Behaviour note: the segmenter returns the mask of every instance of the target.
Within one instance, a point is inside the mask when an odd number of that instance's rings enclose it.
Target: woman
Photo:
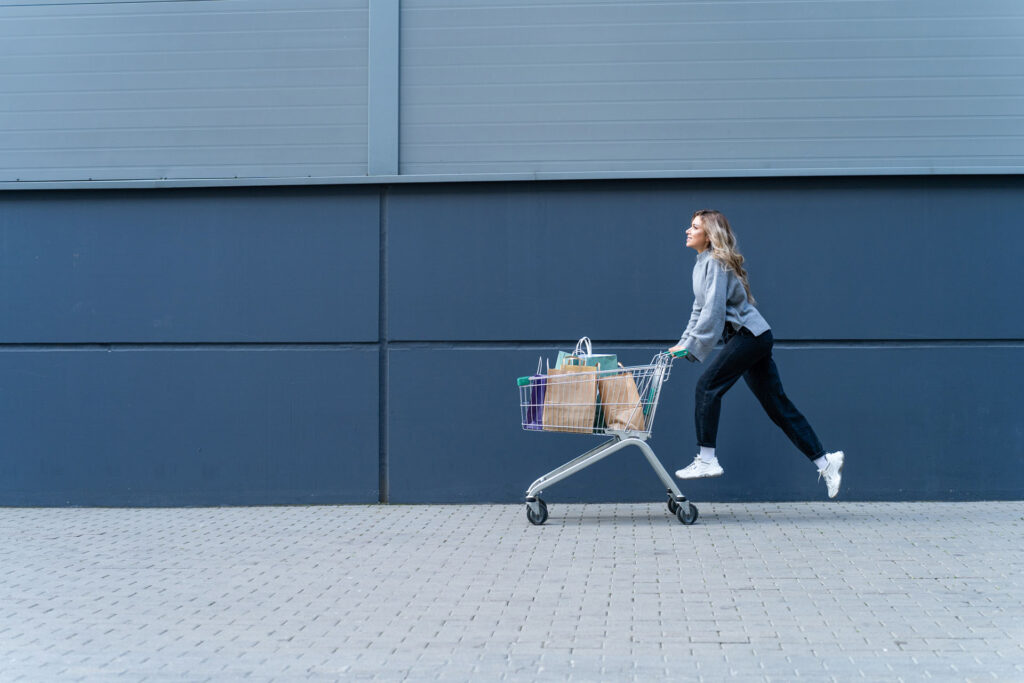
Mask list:
[[[692,464],[676,472],[676,476],[683,479],[720,476],[723,472],[715,454],[715,449],[722,397],[741,376],[772,420],[818,468],[819,479],[824,478],[830,499],[838,495],[844,458],[843,451],[825,453],[817,436],[805,418],[785,395],[777,368],[772,357],[773,336],[768,324],[754,306],[743,258],[737,250],[735,237],[725,216],[718,211],[700,210],[694,214],[686,234],[686,245],[698,252],[692,276],[695,299],[690,320],[678,344],[670,350],[674,352],[686,351],[685,358],[705,362],[720,337],[726,345],[704,371],[697,383],[695,419],[699,453]]]

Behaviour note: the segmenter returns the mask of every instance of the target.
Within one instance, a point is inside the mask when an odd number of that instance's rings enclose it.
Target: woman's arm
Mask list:
[[[680,344],[687,339],[695,325],[696,325],[701,313],[702,308],[695,298],[693,305],[690,318],[684,331],[680,338]]]
[[[696,320],[691,319],[691,323],[679,345],[686,349],[698,360],[703,361],[710,353],[721,336],[725,325],[728,282],[728,275],[723,266],[712,257],[709,261],[704,281],[704,304],[696,314]]]
[[[669,349],[669,353],[675,353],[681,351],[688,350],[687,344],[691,331],[698,321],[702,308],[695,298],[693,305],[691,315],[688,323],[677,345]],[[687,353],[684,357],[691,362],[695,360],[692,354]]]

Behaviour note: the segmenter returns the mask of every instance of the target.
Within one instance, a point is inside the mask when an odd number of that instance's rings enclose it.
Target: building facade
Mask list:
[[[1024,7],[1008,0],[963,4],[943,1],[569,2],[454,0],[209,0],[193,2],[48,2],[1,6],[0,211],[4,325],[0,326],[0,505],[168,505],[516,501],[535,476],[595,444],[594,437],[521,432],[515,380],[585,335],[630,363],[641,363],[679,338],[693,300],[682,232],[695,208],[720,208],[737,229],[755,295],[777,338],[776,355],[788,392],[830,447],[848,452],[843,497],[852,500],[1007,499],[1024,494],[1024,328],[1018,255],[1024,243]],[[740,385],[725,400],[720,444],[725,478],[683,486],[697,500],[813,500],[825,496],[815,474]],[[557,500],[656,500],[661,486],[638,454],[622,453],[557,486]],[[699,367],[678,363],[662,397],[651,445],[673,470],[693,458],[692,392]]]

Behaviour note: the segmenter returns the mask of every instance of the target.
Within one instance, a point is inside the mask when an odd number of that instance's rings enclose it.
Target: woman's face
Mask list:
[[[690,228],[686,230],[686,246],[692,248],[701,253],[708,248],[710,242],[704,230],[702,216],[694,217],[691,223]]]

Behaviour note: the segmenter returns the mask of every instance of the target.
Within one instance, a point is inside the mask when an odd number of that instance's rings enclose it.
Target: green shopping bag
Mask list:
[[[571,353],[560,351],[556,361],[555,368],[561,368],[565,359],[574,357],[582,359],[583,363],[575,363],[586,365],[596,365],[600,371],[609,371],[616,370],[618,366],[617,354],[593,354],[591,342],[588,337],[583,337],[578,342],[575,350]]]
[[[597,366],[600,371],[608,371],[616,369],[618,366],[617,354],[593,354],[578,356],[572,353],[560,351],[554,366],[556,368],[561,368],[567,359],[578,358],[581,362],[572,364],[592,365]]]

